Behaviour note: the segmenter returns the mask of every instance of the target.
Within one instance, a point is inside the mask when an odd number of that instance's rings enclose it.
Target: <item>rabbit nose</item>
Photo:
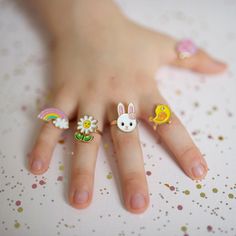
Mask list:
[[[125,126],[125,127],[127,131],[129,127],[127,126]]]

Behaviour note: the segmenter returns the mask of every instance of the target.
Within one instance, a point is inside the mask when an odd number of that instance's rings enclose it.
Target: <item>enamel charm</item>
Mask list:
[[[111,121],[111,126],[112,125],[116,124],[119,129],[123,132],[131,132],[136,128],[137,124],[136,116],[135,113],[135,109],[133,103],[129,103],[128,108],[128,113],[125,112],[125,109],[124,104],[120,103],[119,103],[117,107],[118,117],[118,119],[112,122]]]
[[[155,115],[154,117],[152,116],[149,117],[149,121],[154,123],[153,125],[153,129],[156,130],[157,126],[160,125],[165,124],[169,124],[171,121],[171,112],[170,108],[166,105],[162,104],[158,105],[157,105],[155,109]]]
[[[188,39],[184,39],[180,41],[179,41],[176,46],[176,51],[178,55],[179,59],[183,59],[188,58],[192,56],[196,53],[198,49],[196,45],[194,44],[192,40]]]
[[[52,121],[53,125],[58,128],[63,129],[68,129],[69,127],[69,121],[65,113],[60,110],[56,108],[48,108],[44,110],[39,113],[38,118],[42,120],[47,122]]]
[[[98,121],[91,116],[89,116],[85,115],[82,119],[81,117],[79,122],[78,120],[77,127],[78,132],[75,133],[75,138],[80,141],[85,142],[89,142],[93,140],[94,136],[91,135],[91,133],[94,133],[98,131],[97,128],[97,123]]]

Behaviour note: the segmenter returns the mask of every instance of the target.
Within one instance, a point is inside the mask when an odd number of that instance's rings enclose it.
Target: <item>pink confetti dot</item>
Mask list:
[[[20,206],[21,205],[21,201],[19,200],[17,200],[15,204],[17,205],[15,206]]]
[[[21,108],[22,111],[26,111],[27,109],[27,108],[24,104]]]
[[[174,186],[170,186],[170,190],[173,191],[175,190],[175,187]]]
[[[182,205],[178,205],[177,208],[178,210],[182,210],[183,208],[183,206]]]
[[[41,185],[43,185],[47,183],[43,180],[40,180],[39,183]]]
[[[32,188],[35,189],[37,188],[37,184],[32,184]]]
[[[58,176],[57,181],[63,181],[63,176]]]
[[[207,228],[208,232],[211,232],[213,228],[212,226],[208,225]]]

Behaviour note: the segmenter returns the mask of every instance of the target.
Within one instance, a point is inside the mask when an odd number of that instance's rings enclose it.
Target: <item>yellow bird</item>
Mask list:
[[[153,128],[154,128],[155,131],[157,127],[157,125],[165,124],[166,123],[170,123],[171,113],[170,109],[167,105],[161,104],[159,105],[157,105],[155,109],[155,117],[151,116],[149,117],[149,121],[153,122],[154,124]]]

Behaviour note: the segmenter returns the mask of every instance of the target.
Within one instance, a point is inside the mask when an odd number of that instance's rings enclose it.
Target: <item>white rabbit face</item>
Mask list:
[[[128,113],[125,113],[125,108],[123,104],[121,103],[119,103],[117,109],[119,117],[118,117],[117,121],[117,125],[120,130],[124,132],[129,132],[133,131],[136,127],[137,126],[137,122],[135,116],[135,112],[134,105],[131,103],[129,103],[128,108]]]
[[[132,119],[128,116],[130,115],[126,113],[126,114],[121,115],[117,120],[117,125],[120,130],[124,132],[132,132],[136,127],[137,123],[136,119]]]

